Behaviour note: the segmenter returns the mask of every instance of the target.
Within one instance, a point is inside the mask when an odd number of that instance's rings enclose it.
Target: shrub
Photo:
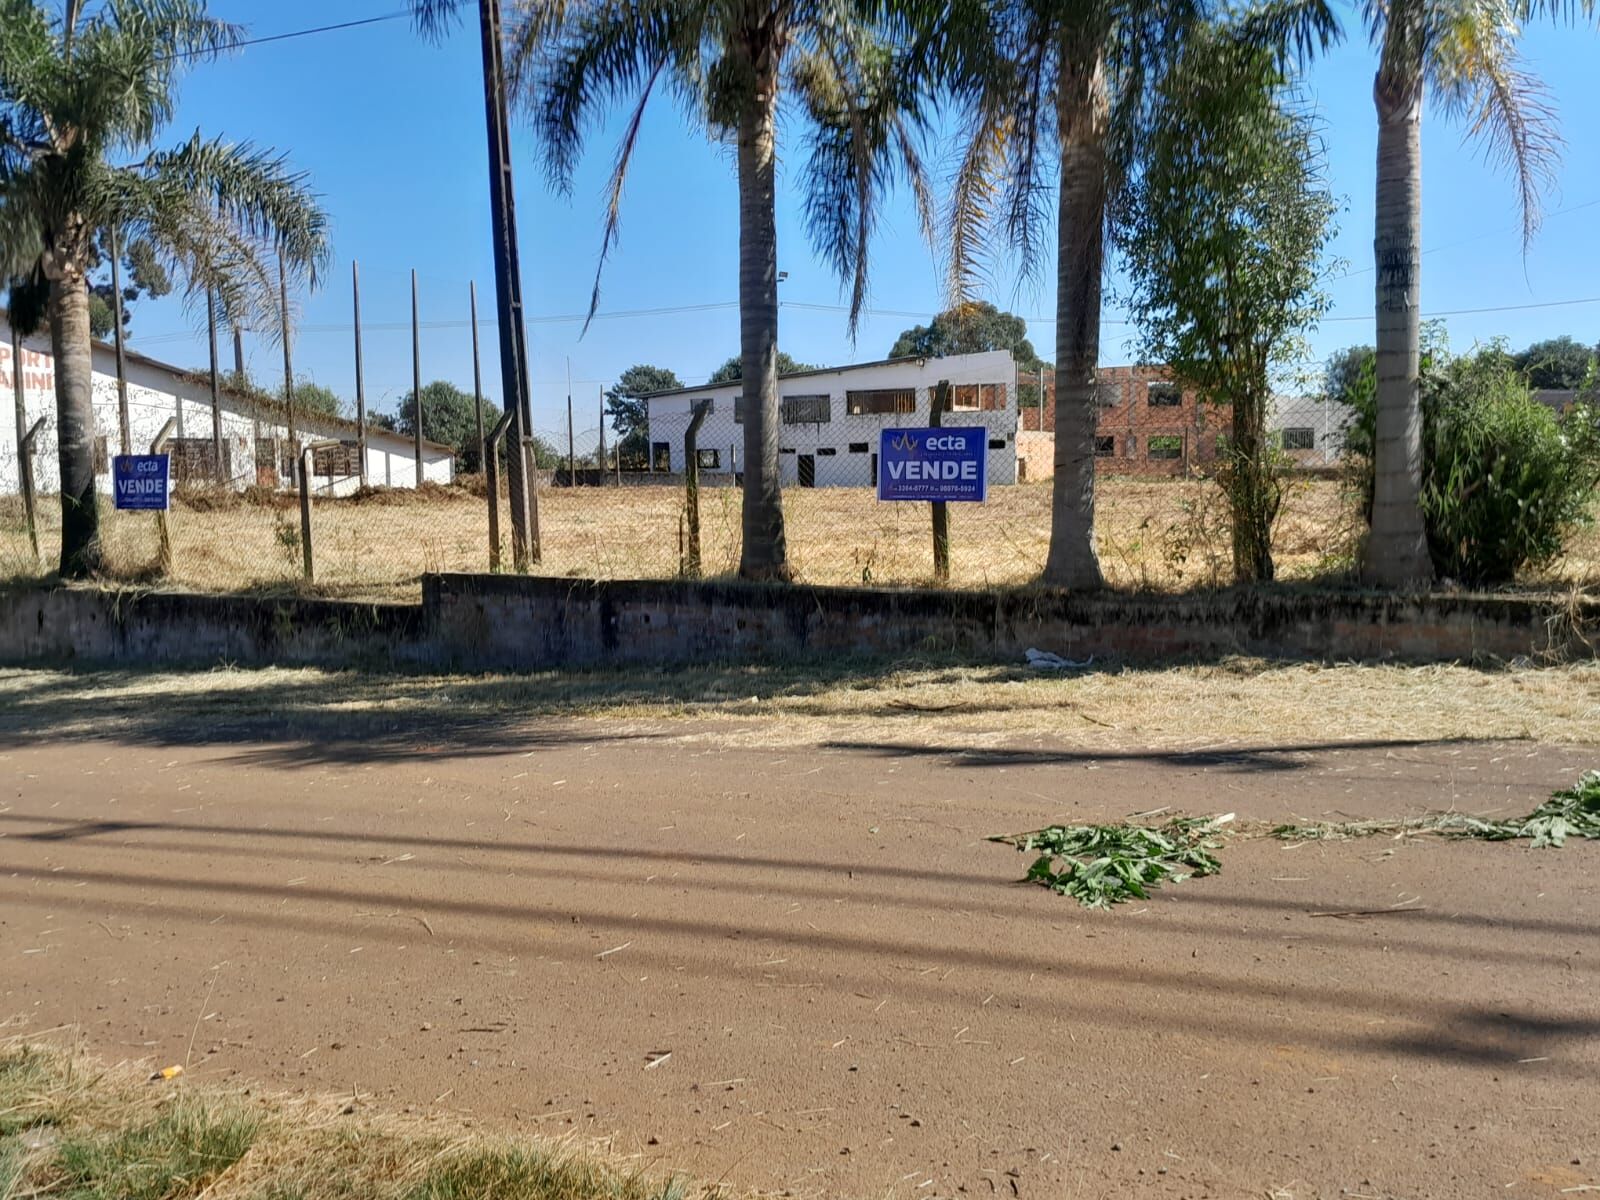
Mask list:
[[[1533,399],[1525,378],[1499,344],[1454,357],[1435,339],[1425,339],[1421,376],[1423,431],[1423,513],[1433,565],[1441,576],[1473,584],[1509,583],[1520,570],[1540,568],[1559,557],[1570,534],[1589,521],[1600,482],[1600,415],[1592,404],[1578,404],[1563,417]],[[1346,454],[1370,519],[1373,492],[1372,451],[1376,409],[1373,363],[1370,355],[1340,397],[1355,410],[1346,438]]]
[[[1541,567],[1559,557],[1569,533],[1587,520],[1600,477],[1600,445],[1590,413],[1579,407],[1563,418],[1531,397],[1526,382],[1513,366],[1496,354],[1457,360],[1432,397],[1425,418],[1423,509],[1431,556],[1440,575],[1472,583],[1509,582],[1520,569]]]

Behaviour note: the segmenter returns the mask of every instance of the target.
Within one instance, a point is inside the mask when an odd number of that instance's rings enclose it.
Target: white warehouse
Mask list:
[[[222,389],[220,396],[223,460],[218,471],[212,437],[212,411],[208,380],[198,375],[130,350],[125,352],[132,451],[145,453],[168,419],[176,423],[168,443],[174,483],[220,480],[237,491],[253,485],[287,488],[294,484],[294,458],[283,405]],[[22,422],[0,418],[0,494],[19,492],[18,443],[27,428],[42,417],[45,423],[35,442],[34,485],[43,494],[59,491],[54,363],[47,335],[24,340],[19,363],[13,361],[12,333],[4,311],[0,309],[0,402],[12,409],[16,375],[20,372],[23,400]],[[345,495],[359,488],[361,463],[355,422],[311,413],[297,414],[296,442],[335,441],[341,444],[313,450],[312,485],[319,495]],[[110,456],[120,453],[115,350],[109,343],[93,343],[93,397],[96,427],[95,454],[99,490],[111,491]],[[365,442],[368,484],[411,488],[417,483],[413,440],[405,435],[369,428]],[[447,485],[453,478],[454,456],[450,446],[423,441],[423,480]]]
[[[1002,351],[938,358],[903,358],[789,374],[780,377],[780,475],[784,487],[875,486],[880,436],[883,429],[929,426],[933,391],[941,380],[952,383],[951,404],[941,423],[948,426],[982,426],[988,431],[988,484],[1016,484],[1018,411],[1014,385],[1016,372],[1010,351]],[[696,435],[697,456],[702,477],[743,471],[743,384],[739,381],[654,393],[647,398],[652,471],[684,472],[685,436],[696,404],[709,400],[712,407]]]

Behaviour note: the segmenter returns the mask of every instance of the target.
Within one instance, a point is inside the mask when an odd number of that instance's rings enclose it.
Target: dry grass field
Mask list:
[[[486,501],[460,487],[422,493],[380,490],[358,498],[316,501],[313,518],[317,593],[351,598],[406,599],[416,596],[424,572],[488,569]],[[1099,554],[1113,586],[1174,591],[1227,583],[1231,563],[1226,505],[1215,483],[1198,480],[1110,479],[1099,485]],[[785,504],[791,558],[803,582],[911,586],[933,582],[929,506],[879,503],[870,489],[787,490]],[[679,574],[684,492],[678,487],[629,487],[619,489],[549,488],[540,493],[543,574],[567,577],[666,578]],[[178,496],[171,514],[172,585],[206,591],[302,589],[299,514],[294,496],[255,499]],[[1024,585],[1039,577],[1048,543],[1050,484],[997,488],[985,505],[951,505],[952,586]],[[1281,579],[1336,576],[1349,568],[1359,535],[1359,515],[1339,482],[1295,480],[1276,528],[1276,556]],[[106,541],[111,573],[121,580],[155,582],[158,542],[153,514],[107,512]],[[737,568],[741,496],[729,487],[702,491],[702,556],[706,576],[729,575]],[[0,578],[36,575],[16,498],[0,498]],[[1592,585],[1600,576],[1600,532],[1581,530],[1566,560],[1545,575],[1545,582]],[[41,552],[47,569],[57,547],[59,514],[53,497],[42,500]]]

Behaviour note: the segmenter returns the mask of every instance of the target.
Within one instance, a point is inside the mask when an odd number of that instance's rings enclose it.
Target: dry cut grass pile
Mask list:
[[[64,738],[180,736],[189,742],[221,734],[231,738],[388,739],[425,725],[432,739],[513,737],[538,722],[602,720],[612,733],[631,721],[691,738],[757,745],[816,745],[834,740],[913,741],[929,745],[1002,745],[1035,738],[1106,747],[1316,743],[1371,739],[1519,739],[1562,744],[1600,744],[1600,663],[1501,667],[1284,664],[1241,660],[1153,669],[1092,670],[1060,676],[1011,665],[817,663],[802,667],[721,667],[517,675],[423,677],[300,669],[218,670],[203,673],[0,671],[0,731]]]
[[[8,1200],[427,1200],[667,1200],[719,1194],[675,1179],[657,1179],[569,1144],[484,1136],[436,1122],[406,1121],[367,1112],[356,1100],[299,1101],[189,1086],[181,1077],[167,1082],[126,1064],[106,1069],[44,1046],[0,1046],[0,1196]]]

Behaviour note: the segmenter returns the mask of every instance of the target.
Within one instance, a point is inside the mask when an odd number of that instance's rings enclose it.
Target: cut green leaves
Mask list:
[[[1229,814],[1218,818],[1179,818],[1159,827],[1124,825],[1055,826],[1029,833],[993,838],[1029,853],[1039,852],[1025,877],[1092,908],[1105,908],[1128,899],[1147,899],[1151,890],[1167,882],[1175,883],[1220,871],[1220,863],[1211,852],[1221,845],[1212,836],[1234,816]]]
[[[1571,837],[1600,840],[1600,770],[1584,774],[1572,788],[1560,790],[1526,816],[1508,820],[1493,820],[1456,813],[1439,813],[1417,818],[1269,826],[1265,824],[1235,825],[1233,816],[1178,818],[1156,827],[1133,824],[1057,825],[1027,833],[989,838],[1037,855],[1023,878],[1075,899],[1086,908],[1105,908],[1132,899],[1145,899],[1160,885],[1219,872],[1222,865],[1214,852],[1221,848],[1223,836],[1268,836],[1287,842],[1338,841],[1369,837],[1413,838],[1426,836],[1493,841],[1527,840],[1531,849],[1559,848]]]

